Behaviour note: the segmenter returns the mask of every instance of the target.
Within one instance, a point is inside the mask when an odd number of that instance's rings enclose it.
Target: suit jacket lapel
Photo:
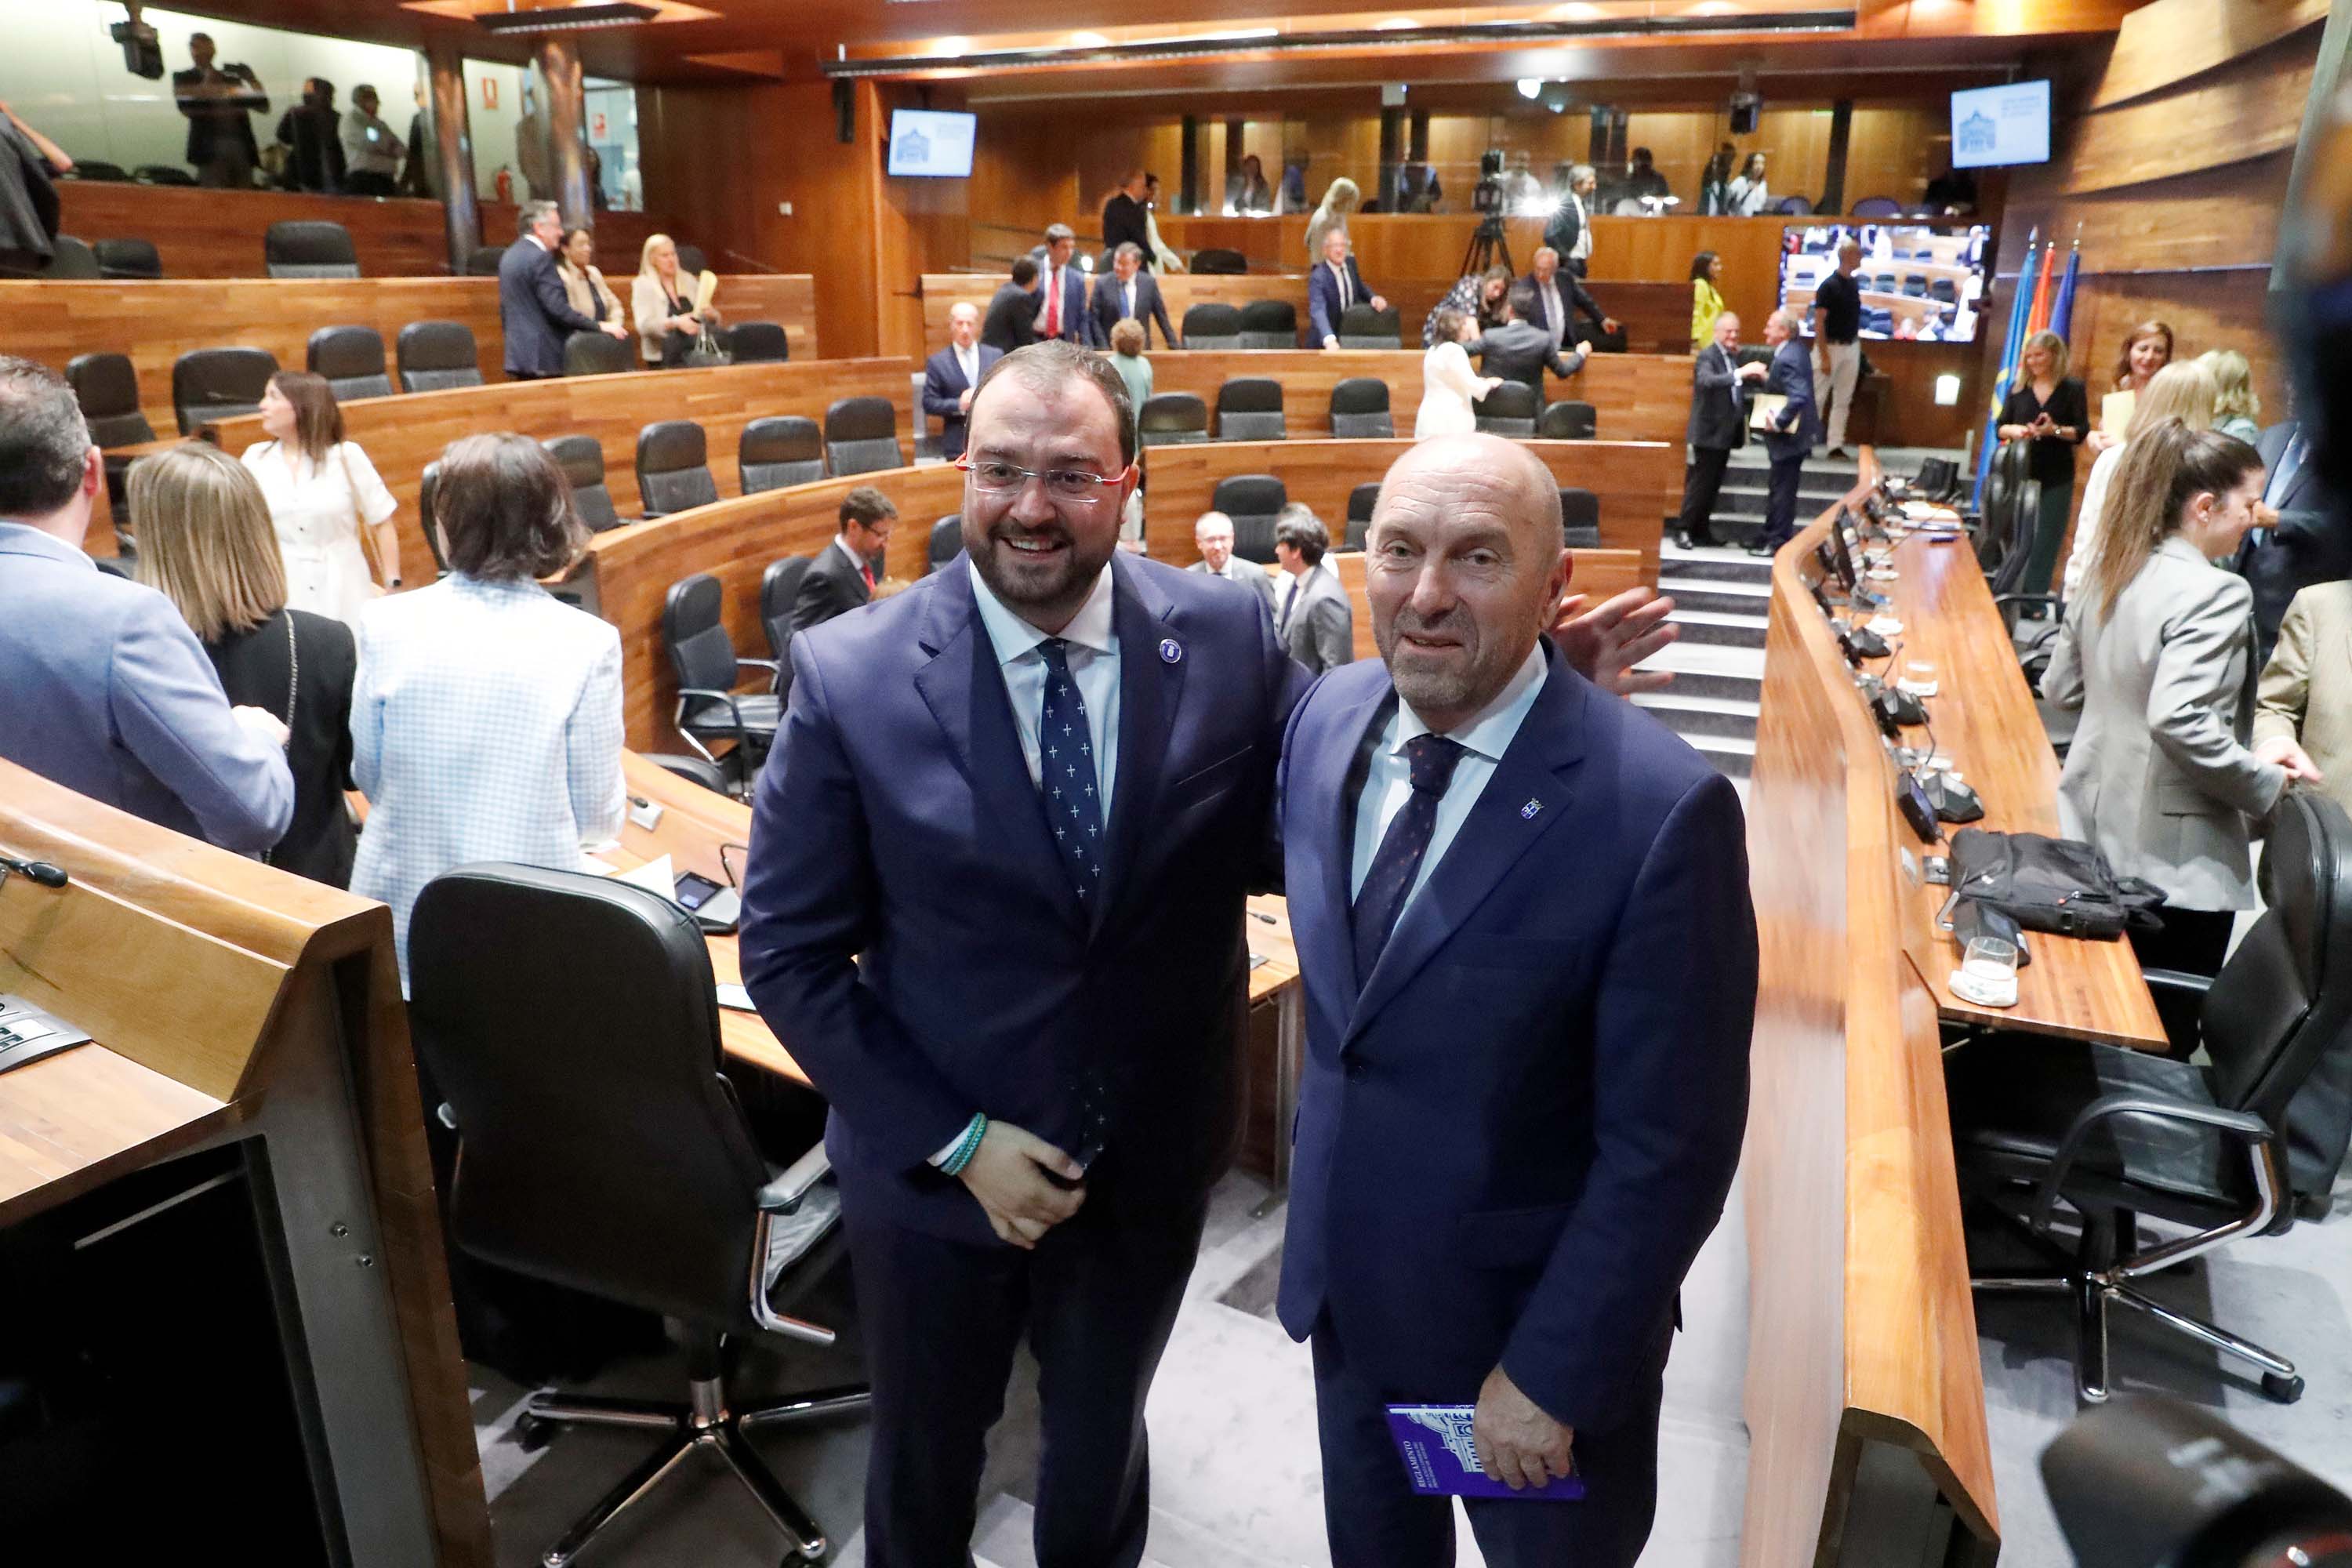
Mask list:
[[[1009,854],[1025,873],[1051,889],[1055,901],[1074,926],[1083,926],[1087,917],[1062,858],[1048,837],[1042,803],[1028,771],[996,652],[979,616],[967,571],[959,571],[954,581],[940,584],[919,642],[933,658],[916,673],[915,685],[940,727],[986,820],[1001,833]]]
[[[1329,815],[1328,819],[1308,823],[1319,858],[1316,893],[1328,917],[1311,923],[1308,935],[1311,950],[1299,954],[1306,984],[1318,993],[1327,1016],[1346,1021],[1356,1007],[1351,914],[1351,885],[1358,807],[1372,750],[1396,709],[1398,700],[1391,683],[1381,678],[1369,693],[1334,720],[1334,744],[1318,751],[1318,770],[1290,793]],[[1294,918],[1295,936],[1302,924]]]
[[[1108,831],[1111,849],[1104,866],[1104,886],[1093,911],[1093,930],[1099,932],[1104,918],[1135,878],[1137,853],[1144,824],[1154,820],[1168,743],[1183,689],[1186,666],[1171,602],[1114,553],[1112,558],[1114,632],[1120,652],[1120,715],[1118,760]],[[1163,654],[1163,645],[1173,644],[1179,656],[1171,660]]]

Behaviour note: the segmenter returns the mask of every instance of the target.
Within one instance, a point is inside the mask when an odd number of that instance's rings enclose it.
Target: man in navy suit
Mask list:
[[[1057,339],[1099,349],[1108,346],[1107,334],[1098,335],[1098,326],[1087,305],[1087,276],[1074,263],[1076,235],[1067,226],[1056,223],[1045,229],[1045,256],[1041,265],[1040,300],[1034,331],[1039,340]]]
[[[1298,706],[1286,741],[1280,795],[1290,917],[1306,988],[1307,1047],[1297,1125],[1278,1311],[1291,1335],[1312,1340],[1328,1530],[1334,1568],[1448,1568],[1455,1561],[1450,1503],[1412,1493],[1383,1417],[1388,1402],[1475,1405],[1474,1434],[1486,1473],[1516,1489],[1574,1470],[1588,1488],[1582,1500],[1470,1500],[1466,1511],[1489,1568],[1632,1568],[1653,1520],[1662,1381],[1682,1278],[1721,1214],[1743,1137],[1758,958],[1739,804],[1730,784],[1644,711],[1597,690],[1542,636],[1568,577],[1555,479],[1517,445],[1489,436],[1424,441],[1386,475],[1370,532],[1367,584],[1381,658],[1328,674]]]
[[[1795,335],[1793,318],[1784,310],[1775,310],[1766,321],[1765,340],[1776,351],[1760,390],[1786,395],[1786,403],[1762,434],[1769,462],[1764,528],[1757,541],[1747,548],[1750,555],[1769,556],[1794,535],[1799,488],[1803,462],[1821,435],[1810,361],[1803,345]]]
[[[2232,563],[2253,588],[2258,662],[2267,662],[2289,604],[2302,587],[2352,575],[2352,529],[2328,492],[2320,464],[2312,460],[2311,438],[2298,421],[2286,421],[2262,431],[2256,446],[2267,471],[2263,501],[2277,514],[2275,521],[2250,531]]]
[[[1375,311],[1387,310],[1386,300],[1368,289],[1351,253],[1351,242],[1344,227],[1335,225],[1325,232],[1322,257],[1309,274],[1310,340],[1325,349],[1336,349],[1346,309],[1357,303],[1369,304]]]
[[[1144,327],[1146,350],[1150,346],[1152,321],[1157,321],[1162,343],[1172,350],[1181,346],[1155,278],[1143,269],[1144,255],[1140,247],[1124,242],[1113,253],[1112,276],[1096,280],[1093,300],[1097,331],[1100,342],[1108,344],[1112,330],[1121,319],[1134,319]]]
[[[629,334],[626,325],[604,326],[572,307],[556,267],[555,252],[563,230],[555,202],[533,201],[523,204],[520,214],[520,234],[499,260],[499,297],[505,347],[504,369],[510,379],[538,379],[562,375],[564,342],[574,332],[601,331],[625,341]]]
[[[1015,1346],[1025,1335],[1041,1366],[1045,1450],[1035,1494],[1037,1561],[1061,1568],[1130,1568],[1141,1556],[1150,1502],[1143,1402],[1194,1261],[1209,1193],[1236,1142],[1247,966],[1244,892],[1274,875],[1266,836],[1282,728],[1307,677],[1284,655],[1258,597],[1117,549],[1119,521],[1137,478],[1133,410],[1107,359],[1066,342],[1040,342],[997,362],[972,402],[962,519],[968,559],[876,605],[793,637],[790,709],[759,786],[744,892],[741,971],[753,999],[831,1105],[827,1143],[838,1178],[875,1398],[865,1538],[874,1568],[945,1568],[968,1563],[987,1429],[1000,1415]]]
[[[927,361],[922,402],[924,411],[940,421],[940,456],[952,462],[965,448],[969,410],[981,378],[1002,355],[1003,351],[979,342],[980,312],[970,301],[959,301],[949,309],[950,346],[931,354]]]

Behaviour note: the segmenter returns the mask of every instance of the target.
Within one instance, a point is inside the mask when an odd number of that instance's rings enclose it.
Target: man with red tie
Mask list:
[[[831,545],[818,554],[803,574],[793,601],[792,619],[794,635],[866,605],[872,597],[877,576],[874,563],[881,560],[898,514],[892,500],[874,487],[859,486],[847,492],[839,508],[839,531]]]
[[[1045,230],[1045,254],[1041,265],[1040,300],[1035,323],[1036,336],[1042,340],[1061,339],[1094,348],[1107,348],[1107,339],[1087,303],[1087,275],[1073,263],[1076,237],[1068,226],[1057,223]]]

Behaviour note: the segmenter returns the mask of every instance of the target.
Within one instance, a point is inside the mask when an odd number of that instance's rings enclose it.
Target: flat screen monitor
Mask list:
[[[977,116],[967,112],[922,110],[901,109],[892,114],[887,173],[895,176],[959,178],[971,174]]]
[[[1990,167],[2048,163],[2050,155],[2051,84],[2046,79],[1979,89],[1958,90],[1951,94],[1952,163],[1957,168]]]
[[[1839,247],[1850,239],[1861,246],[1859,334],[1862,339],[1970,342],[1977,339],[1993,254],[1989,226],[1848,220],[1788,226],[1781,243],[1780,304],[1797,319],[1800,334],[1811,336],[1814,294],[1820,284],[1837,269]]]

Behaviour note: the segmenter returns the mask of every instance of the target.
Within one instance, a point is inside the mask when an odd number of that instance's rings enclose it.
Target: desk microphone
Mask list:
[[[41,885],[54,889],[66,887],[69,879],[67,871],[53,864],[38,860],[28,861],[0,853],[0,882],[11,872],[18,873]]]

